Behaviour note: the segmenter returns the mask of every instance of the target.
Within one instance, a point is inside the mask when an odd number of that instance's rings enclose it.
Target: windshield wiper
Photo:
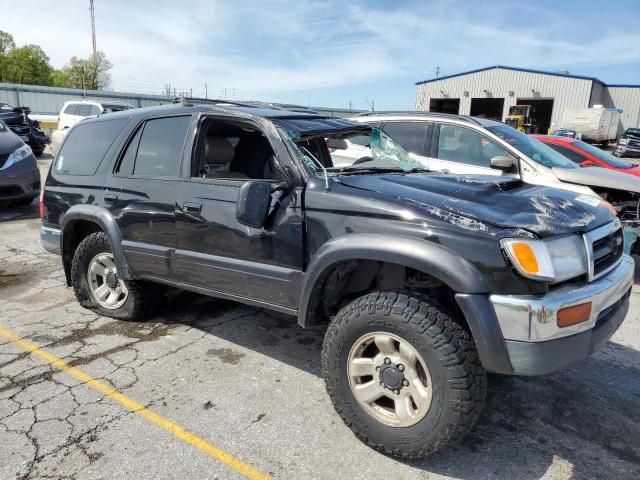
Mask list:
[[[399,172],[403,172],[403,170],[397,167],[364,167],[346,166],[344,167],[333,167],[326,169],[330,173],[338,173],[342,174],[344,173],[348,174],[357,173],[382,173]]]
[[[348,174],[367,173],[399,173],[403,174],[412,173],[428,172],[428,169],[415,167],[407,170],[397,167],[364,167],[346,166],[344,167],[333,167],[326,169],[330,173]]]

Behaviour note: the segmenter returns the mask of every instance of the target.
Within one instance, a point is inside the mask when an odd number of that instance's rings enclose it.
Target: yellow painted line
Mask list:
[[[250,465],[245,463],[231,454],[219,448],[187,430],[121,393],[106,384],[83,371],[69,365],[65,361],[42,349],[36,344],[20,336],[11,330],[0,326],[0,336],[9,339],[12,343],[34,356],[81,381],[87,386],[114,400],[132,412],[137,414],[172,434],[179,439],[193,446],[251,480],[261,480],[270,478]]]

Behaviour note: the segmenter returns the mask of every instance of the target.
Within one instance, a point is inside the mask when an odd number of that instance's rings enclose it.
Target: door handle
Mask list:
[[[197,202],[185,202],[183,206],[183,210],[184,212],[193,213],[200,213],[202,209],[202,204]]]
[[[104,201],[107,203],[114,203],[116,202],[118,197],[117,194],[116,194],[112,192],[106,192],[104,195]]]

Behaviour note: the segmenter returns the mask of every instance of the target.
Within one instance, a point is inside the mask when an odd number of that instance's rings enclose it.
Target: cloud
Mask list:
[[[354,86],[395,79],[399,82],[409,83],[431,77],[437,64],[445,74],[495,64],[544,68],[570,69],[572,65],[611,65],[640,62],[640,49],[620,47],[640,45],[640,34],[631,26],[634,14],[619,19],[615,28],[602,25],[593,28],[571,7],[566,12],[540,5],[523,5],[510,2],[420,1],[378,3],[364,2],[274,0],[270,1],[247,0],[203,2],[192,0],[177,3],[160,0],[135,2],[97,0],[96,5],[96,22],[98,45],[115,64],[112,73],[114,88],[159,94],[167,82],[179,90],[194,88],[194,94],[202,95],[204,81],[215,96],[224,88],[235,89],[237,96],[258,98],[280,94],[304,96],[317,89]],[[88,5],[85,0],[69,0],[57,3],[43,2],[36,8],[6,0],[2,0],[3,23],[19,43],[37,43],[43,47],[56,67],[62,67],[71,56],[88,56],[91,46]]]

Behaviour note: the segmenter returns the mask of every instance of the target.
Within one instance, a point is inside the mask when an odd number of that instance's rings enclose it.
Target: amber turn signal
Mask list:
[[[539,272],[539,267],[537,259],[535,254],[533,250],[529,244],[525,243],[514,243],[512,246],[513,253],[517,259],[519,264],[526,272],[531,274],[535,274]]]
[[[568,307],[561,308],[557,313],[557,323],[558,327],[568,327],[589,320],[591,314],[592,306],[591,301],[586,303],[580,304]]]

